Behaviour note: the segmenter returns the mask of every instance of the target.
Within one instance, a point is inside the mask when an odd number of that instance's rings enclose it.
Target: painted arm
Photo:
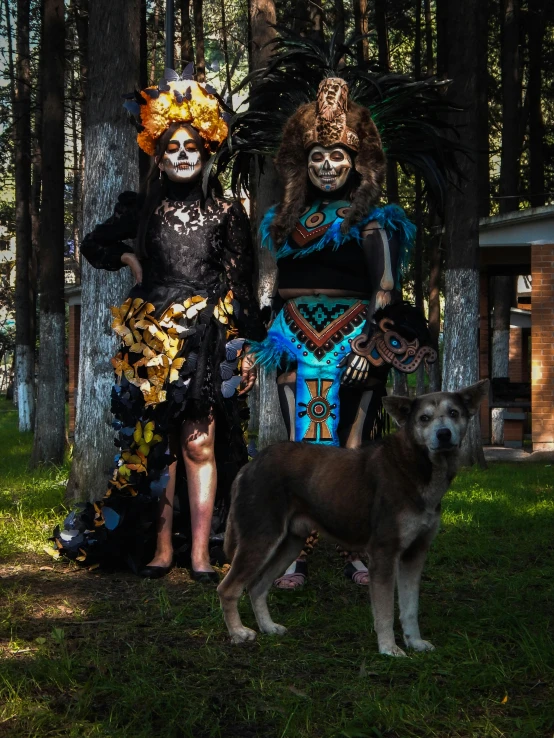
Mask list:
[[[396,287],[398,277],[399,241],[394,235],[389,238],[385,230],[380,228],[378,223],[374,221],[368,224],[363,231],[364,240],[363,247],[366,255],[367,267],[371,285],[370,318],[380,308],[399,301],[400,297]]]
[[[385,230],[381,228],[375,220],[366,225],[362,233],[364,237],[363,247],[366,258],[367,270],[371,285],[371,297],[369,307],[369,313],[362,334],[367,342],[371,336],[374,329],[373,316],[376,310],[398,301],[400,297],[396,288],[398,272],[399,248],[399,243],[396,237],[389,238]],[[367,357],[357,354],[354,349],[341,362],[345,369],[342,379],[342,384],[348,386],[363,386],[367,381],[371,372],[371,365]]]

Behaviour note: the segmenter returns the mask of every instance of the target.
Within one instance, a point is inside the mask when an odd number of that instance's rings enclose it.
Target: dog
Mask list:
[[[257,632],[242,625],[237,605],[244,590],[248,591],[260,632],[281,635],[286,634],[286,628],[273,622],[267,604],[268,593],[273,581],[301,552],[305,539],[314,528],[347,549],[365,553],[369,560],[370,596],[379,653],[394,656],[406,656],[405,652],[396,644],[393,628],[395,582],[398,589],[400,619],[406,646],[417,651],[433,650],[435,646],[421,637],[418,621],[419,586],[426,555],[439,527],[442,500],[459,468],[460,448],[470,420],[478,411],[481,401],[488,394],[488,379],[456,392],[432,393],[415,398],[390,396],[383,399],[384,408],[400,427],[397,432],[368,446],[352,449],[288,442],[276,444],[263,450],[240,471],[233,484],[231,504],[225,539],[225,551],[232,566],[218,588],[224,619],[233,643],[253,641]]]

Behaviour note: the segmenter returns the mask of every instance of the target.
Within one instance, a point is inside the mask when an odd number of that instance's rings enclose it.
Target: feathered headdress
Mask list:
[[[232,160],[232,183],[236,192],[247,187],[253,157],[277,156],[276,163],[285,184],[285,191],[278,217],[282,215],[280,232],[282,236],[304,205],[307,183],[305,144],[326,133],[324,122],[329,115],[338,123],[343,136],[342,144],[356,153],[355,167],[360,177],[359,197],[351,212],[348,224],[353,225],[378,196],[384,177],[386,157],[420,172],[439,209],[443,206],[449,174],[457,170],[453,153],[460,148],[449,134],[449,126],[444,117],[455,108],[443,95],[449,82],[432,78],[416,81],[406,76],[387,73],[356,62],[356,37],[345,44],[338,43],[336,33],[327,45],[304,37],[284,28],[277,27],[279,34],[271,43],[273,52],[266,67],[247,76],[238,88],[252,84],[247,111],[234,116],[230,124],[232,134],[216,155],[218,169],[226,167]],[[285,203],[290,203],[290,210],[286,212]]]
[[[166,68],[162,78],[157,85],[125,95],[126,101],[123,105],[133,117],[133,121],[138,130],[137,141],[140,148],[151,156],[155,155],[157,141],[173,122],[177,122],[190,125],[196,129],[205,142],[206,148],[213,149],[220,145],[228,136],[228,127],[219,97],[213,88],[208,85],[199,83],[194,80],[194,64],[189,64],[180,76],[176,71]]]

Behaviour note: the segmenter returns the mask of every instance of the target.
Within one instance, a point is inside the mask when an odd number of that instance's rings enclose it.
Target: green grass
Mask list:
[[[340,577],[340,564],[330,545],[320,545],[310,563],[310,584],[300,593],[273,592],[271,603],[276,619],[291,629],[282,640],[264,636],[248,647],[236,648],[227,642],[215,589],[192,583],[184,570],[176,570],[159,583],[140,580],[127,573],[101,574],[49,559],[42,551],[50,527],[61,518],[65,469],[29,474],[26,467],[31,442],[15,432],[15,416],[0,405],[0,432],[4,458],[0,479],[1,550],[0,573],[0,735],[15,738],[55,737],[160,738],[252,738],[407,738],[425,736],[440,738],[551,738],[554,734],[554,651],[552,621],[554,566],[554,473],[545,465],[492,465],[487,471],[471,470],[460,475],[444,502],[443,526],[431,551],[422,586],[421,619],[423,636],[434,642],[438,650],[401,660],[378,656],[366,593]],[[246,625],[254,625],[248,601],[240,604]]]

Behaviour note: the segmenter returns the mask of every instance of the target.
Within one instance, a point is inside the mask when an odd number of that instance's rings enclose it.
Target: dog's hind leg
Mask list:
[[[371,552],[370,577],[369,589],[374,619],[374,624],[378,642],[379,653],[394,656],[406,656],[403,650],[396,645],[393,628],[394,622],[394,606],[395,572],[397,565],[394,556],[385,549]]]
[[[419,596],[420,579],[431,540],[420,538],[413,543],[402,555],[399,562],[397,580],[400,616],[404,640],[407,647],[419,651],[434,650],[434,646],[421,638],[418,620]]]
[[[261,574],[249,589],[251,603],[260,631],[264,633],[282,635],[286,633],[286,628],[274,622],[269,612],[267,601],[268,593],[274,580],[292,560],[296,560],[302,549],[305,539],[290,533],[276,550],[274,554],[264,568]]]
[[[231,568],[217,589],[224,618],[232,642],[236,644],[256,640],[256,631],[246,627],[242,623],[238,609],[238,602],[247,585],[247,573],[250,569],[249,551],[241,550],[239,546],[234,556]]]
[[[251,590],[252,586],[259,582],[267,567],[281,547],[282,540],[286,535],[286,530],[273,540],[267,535],[253,539],[243,540],[239,543],[234,555],[231,568],[217,589],[220,600],[225,622],[233,643],[240,643],[256,639],[256,631],[243,626],[238,609],[238,602],[245,589]]]

